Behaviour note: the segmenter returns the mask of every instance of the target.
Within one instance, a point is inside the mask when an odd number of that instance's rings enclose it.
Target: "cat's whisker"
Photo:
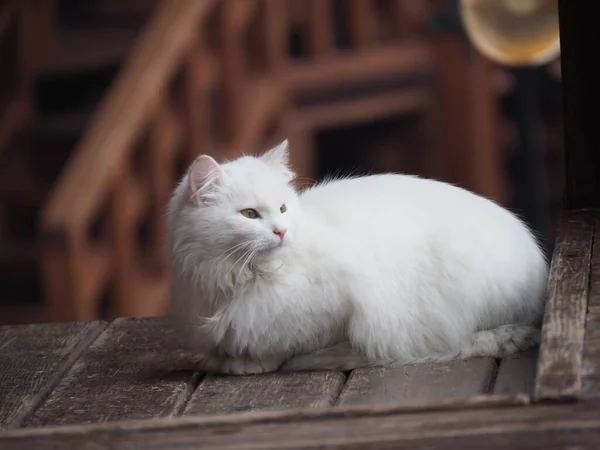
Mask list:
[[[229,270],[226,275],[226,278],[228,278],[234,268],[237,264],[239,262],[244,258],[250,253],[254,250],[250,249],[249,249],[240,256],[234,263]],[[241,270],[238,274],[238,279],[239,277],[240,272],[241,274]]]
[[[254,256],[258,253],[258,249],[255,249],[250,252],[248,256],[244,261],[236,277],[236,280],[239,280],[241,274],[251,261]]]
[[[252,241],[248,240],[236,245],[232,248],[230,248],[226,255],[218,260],[215,264],[218,268],[219,272],[221,270],[221,266],[223,266],[229,257],[233,255],[239,251],[245,251],[231,267],[232,270],[235,265],[241,260],[250,248]]]
[[[250,244],[251,244],[251,241],[245,241],[237,244],[232,247],[231,247],[218,257],[219,258],[216,262],[216,264],[220,264],[225,262],[226,259],[232,255],[237,251]]]
[[[248,240],[237,244],[231,247],[224,252],[222,253],[225,254],[230,254],[243,247],[251,243],[253,241]]]

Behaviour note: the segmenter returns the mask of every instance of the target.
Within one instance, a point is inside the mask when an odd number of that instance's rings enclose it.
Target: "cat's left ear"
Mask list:
[[[267,164],[273,167],[282,166],[288,168],[289,164],[289,147],[288,140],[286,139],[276,146],[266,152],[260,156],[260,159]]]
[[[279,144],[266,152],[259,158],[268,165],[272,167],[277,169],[281,168],[288,174],[290,179],[294,177],[294,173],[291,169],[289,161],[289,146],[288,139],[286,139]]]

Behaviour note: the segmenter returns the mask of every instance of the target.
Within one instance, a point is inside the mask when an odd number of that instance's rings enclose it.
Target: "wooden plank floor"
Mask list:
[[[45,401],[46,397],[72,367],[77,359],[106,326],[104,322],[93,322],[86,324],[48,324],[32,326],[12,326],[0,327],[0,430],[18,426]]]
[[[0,358],[3,362],[0,378],[0,417],[0,429],[41,427],[51,425],[87,424],[128,419],[145,419],[162,417],[206,415],[248,411],[261,411],[324,407],[336,405],[380,405],[458,399],[480,394],[529,392],[534,380],[536,356],[535,351],[499,362],[489,357],[446,363],[385,368],[358,369],[348,373],[324,371],[320,372],[274,373],[252,376],[207,376],[195,370],[198,362],[193,355],[179,348],[168,319],[160,318],[118,319],[111,323],[32,325],[0,328]]]
[[[102,448],[191,449],[200,447],[249,448],[401,448],[446,449],[451,435],[451,448],[600,448],[600,241],[599,212],[588,211],[573,212],[563,218],[552,262],[549,292],[540,350],[532,350],[498,360],[487,358],[391,368],[372,368],[343,372],[273,373],[255,376],[215,376],[199,373],[197,357],[182,349],[168,319],[119,319],[110,323],[54,324],[0,327],[0,449]]]

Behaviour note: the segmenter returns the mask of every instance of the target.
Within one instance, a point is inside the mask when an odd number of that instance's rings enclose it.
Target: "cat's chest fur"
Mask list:
[[[212,291],[203,295],[216,295],[215,302],[220,305],[213,314],[202,320],[202,327],[212,338],[212,343],[217,351],[233,355],[257,353],[259,357],[268,354],[286,353],[293,349],[295,353],[314,350],[337,340],[341,335],[349,313],[348,293],[344,286],[334,282],[333,273],[342,271],[343,267],[327,255],[309,253],[303,256],[290,251],[248,269],[239,283],[231,291]],[[322,268],[323,264],[332,266],[330,271],[324,272]],[[313,258],[318,258],[321,266],[316,269]]]

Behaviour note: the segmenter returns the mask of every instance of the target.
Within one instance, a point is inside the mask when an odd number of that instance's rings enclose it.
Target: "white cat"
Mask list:
[[[186,332],[190,344],[203,358],[204,370],[209,372],[242,374],[284,370],[348,369],[364,366],[428,362],[487,355],[498,357],[538,344],[549,269],[545,257],[528,228],[509,211],[486,199],[449,184],[406,175],[386,174],[327,181],[298,194],[291,185],[293,174],[288,165],[287,141],[259,157],[246,156],[220,165],[208,155],[199,156],[174,192],[169,211],[169,242],[173,268],[174,319]]]

